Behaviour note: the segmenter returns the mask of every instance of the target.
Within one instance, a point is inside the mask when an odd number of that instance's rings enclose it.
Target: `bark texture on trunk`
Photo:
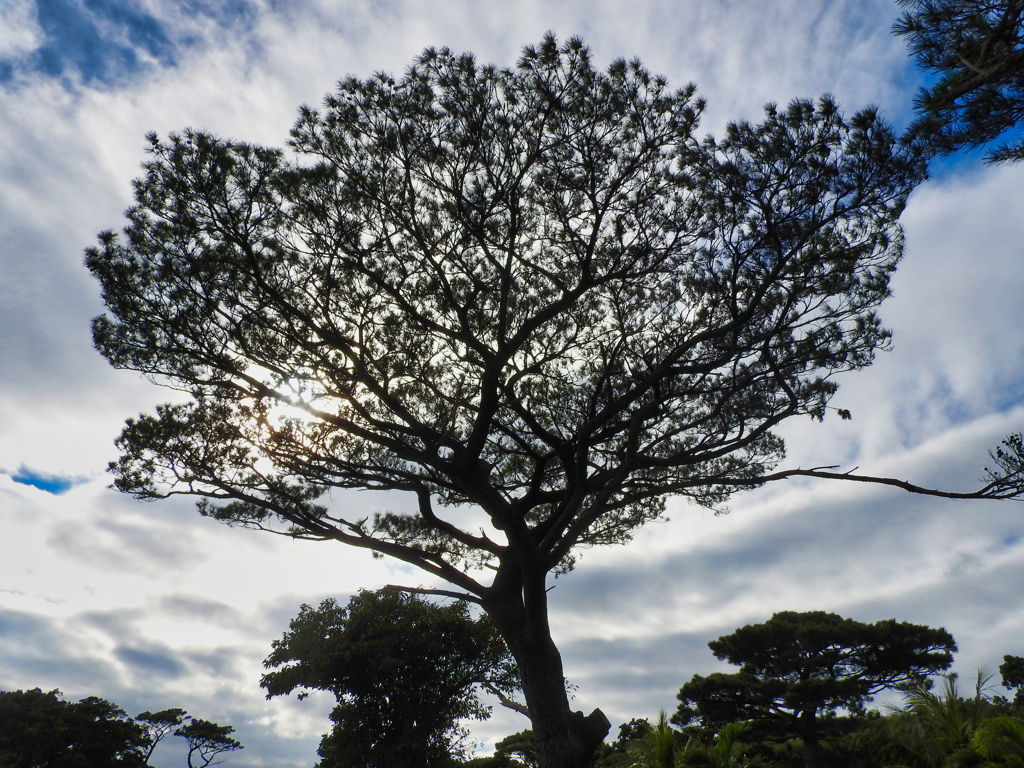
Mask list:
[[[530,574],[528,569],[506,565],[501,568],[482,605],[498,627],[518,665],[522,687],[537,743],[540,768],[589,768],[594,754],[610,730],[610,722],[598,708],[589,715],[570,709],[560,653],[551,637],[548,621],[545,581],[546,571]]]

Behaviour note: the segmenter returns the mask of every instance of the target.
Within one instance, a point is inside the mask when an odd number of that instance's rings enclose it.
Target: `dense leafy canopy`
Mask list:
[[[907,683],[904,707],[886,706],[882,712],[873,709],[858,715],[832,719],[821,731],[820,765],[830,768],[1020,768],[1024,754],[1024,707],[992,693],[989,674],[979,671],[971,694],[961,693],[956,674],[944,674],[938,690],[932,690],[931,680]],[[654,723],[635,718],[621,725],[617,741],[601,746],[592,768],[796,768],[805,765],[806,747],[785,721],[740,720],[709,728],[689,724],[681,730],[670,729],[663,715]],[[498,742],[492,757],[480,757],[463,764],[469,768],[522,768],[525,762],[510,758],[520,745],[530,745],[529,732],[522,732]],[[1006,656],[1003,663],[1015,669],[1022,657]],[[1013,671],[1002,681],[1012,687]]]
[[[269,697],[300,690],[300,697],[315,689],[332,692],[339,702],[331,716],[334,726],[319,748],[324,768],[373,768],[377,766],[444,766],[460,749],[460,719],[484,719],[490,714],[477,695],[482,687],[508,699],[519,687],[514,663],[491,621],[485,617],[473,620],[463,602],[440,606],[390,588],[374,592],[361,591],[343,607],[327,599],[316,610],[305,604],[282,639],[276,642],[264,666],[275,669],[261,679]]]
[[[145,758],[148,741],[144,729],[113,703],[97,697],[88,697],[78,702],[64,701],[57,690],[46,692],[35,689],[26,691],[0,691],[0,766],[7,768],[37,768],[41,766],[60,766],[64,768],[142,768],[147,764]]]
[[[892,709],[887,717],[876,719],[852,741],[863,755],[863,764],[894,768],[901,766],[908,768],[1010,768],[1021,764],[1019,760],[1024,754],[1020,749],[1024,744],[1018,737],[1024,733],[1024,711],[1016,710],[1004,698],[990,696],[987,692],[990,676],[979,670],[972,695],[962,695],[956,674],[945,674],[937,691],[928,686],[915,685],[906,690],[904,707]]]
[[[1002,685],[1011,689],[1015,689],[1015,705],[1024,706],[1024,657],[1017,656],[1008,654],[1003,656],[1003,662],[999,665],[999,669]]]
[[[898,0],[907,9],[893,30],[906,38],[911,51],[921,66],[938,75],[938,80],[920,93],[916,104],[920,117],[910,133],[946,153],[966,147],[987,144],[1024,126],[1024,0]],[[989,162],[1024,160],[1024,137],[1018,137],[988,153]]]
[[[133,719],[113,703],[98,697],[87,697],[78,702],[64,701],[58,689],[44,693],[39,688],[27,691],[0,691],[0,768],[146,768],[158,744],[171,733],[188,741],[187,768],[204,768],[215,763],[219,754],[244,748],[238,741],[230,737],[234,727],[192,718],[182,709],[169,709],[156,712],[143,712]]]
[[[762,624],[746,626],[708,643],[716,657],[741,667],[739,673],[715,673],[705,677],[696,674],[677,694],[681,702],[673,721],[681,725],[696,722],[715,731],[734,721],[753,721],[762,733],[769,732],[779,739],[800,738],[804,743],[807,768],[818,765],[817,745],[824,727],[840,723],[829,718],[838,710],[861,715],[869,698],[883,689],[922,683],[930,675],[949,667],[956,645],[947,631],[890,619],[868,625],[827,612],[779,612]]]
[[[529,768],[540,768],[536,739],[532,730],[528,729],[509,735],[495,744],[495,756],[499,758],[505,757],[515,760],[517,764]]]

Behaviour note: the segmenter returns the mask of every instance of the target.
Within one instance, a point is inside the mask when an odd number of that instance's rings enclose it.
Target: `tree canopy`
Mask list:
[[[895,33],[906,38],[910,50],[921,66],[939,77],[935,83],[922,90],[916,102],[919,118],[910,133],[925,139],[941,152],[948,153],[967,147],[987,144],[1024,125],[1024,0],[898,0],[907,9],[894,27]],[[988,162],[1016,162],[1024,159],[1024,137],[1018,137],[988,152]]]
[[[405,768],[448,765],[453,755],[460,754],[460,719],[485,719],[490,713],[477,695],[481,688],[494,692],[510,704],[518,686],[514,662],[492,622],[485,616],[473,620],[464,602],[438,606],[392,588],[371,592],[361,591],[344,608],[331,599],[323,601],[317,610],[305,604],[281,640],[275,641],[264,666],[274,669],[260,680],[270,697],[300,689],[300,697],[315,689],[333,692],[339,704],[330,715],[335,727],[322,740],[319,752],[323,768],[372,768],[383,765]]]
[[[508,758],[515,761],[514,765],[529,768],[540,768],[538,756],[536,739],[532,730],[528,729],[510,735],[495,743],[495,758]]]
[[[0,768],[146,768],[158,744],[171,733],[188,741],[187,768],[204,768],[217,762],[216,757],[224,752],[242,749],[241,743],[230,737],[233,727],[193,718],[184,710],[177,708],[153,712],[146,711],[131,719],[118,705],[98,697],[87,697],[77,702],[64,701],[58,689],[43,693],[39,688],[26,691],[0,691]]]
[[[136,716],[135,720],[145,729],[148,741],[145,757],[146,762],[148,762],[159,743],[169,735],[174,734],[177,729],[186,724],[188,718],[186,710],[178,708],[172,708],[155,712],[145,711]]]
[[[34,768],[51,765],[69,768],[142,768],[147,765],[145,757],[148,742],[145,729],[114,704],[102,698],[88,697],[78,702],[65,701],[58,690],[44,692],[38,689],[23,691],[0,691],[0,766],[7,768]]]
[[[780,612],[764,623],[745,626],[708,644],[716,657],[741,667],[738,673],[714,673],[705,677],[696,674],[678,693],[681,703],[672,721],[684,726],[696,722],[715,731],[736,721],[753,721],[761,734],[768,733],[779,739],[798,738],[803,741],[806,768],[821,765],[818,746],[822,728],[821,720],[841,709],[852,714],[863,714],[865,703],[883,689],[923,684],[927,677],[948,668],[957,645],[947,631],[890,619],[867,624],[822,611]]]
[[[865,367],[890,339],[875,313],[903,250],[898,215],[924,172],[924,162],[870,108],[845,119],[831,100],[768,107],[761,123],[732,123],[721,140],[694,137],[703,105],[692,86],[675,91],[635,60],[597,71],[580,39],[560,44],[550,35],[510,69],[479,65],[472,56],[428,48],[401,77],[346,78],[319,110],[303,107],[286,152],[190,131],[151,141],[124,237],[106,231],[85,261],[100,282],[108,313],[93,322],[95,345],[114,366],[142,372],[192,397],[130,420],[117,442],[122,457],[111,466],[117,488],[143,499],[197,495],[201,513],[231,524],[344,543],[407,561],[451,585],[431,589],[482,604],[515,656],[544,767],[583,766],[610,726],[602,713],[572,713],[547,618],[547,574],[571,568],[579,547],[627,541],[642,524],[660,518],[671,495],[718,509],[735,491],[798,475],[887,484],[918,492],[968,498],[1017,496],[1024,474],[1019,440],[998,455],[986,487],[968,494],[933,491],[901,481],[814,468],[777,469],[785,444],[773,430],[789,418],[826,416],[839,374]],[[329,489],[385,489],[410,493],[415,511],[352,514],[326,500]]]
[[[1024,657],[1012,655],[1003,655],[1003,662],[998,666],[1001,677],[1001,682],[1004,687],[1015,690],[1014,703],[1018,706],[1024,706]]]
[[[243,745],[231,736],[234,731],[234,726],[222,725],[202,719],[188,718],[188,722],[175,729],[174,734],[186,739],[188,745],[187,760],[188,768],[203,768],[223,761],[216,759],[222,754],[243,749]]]

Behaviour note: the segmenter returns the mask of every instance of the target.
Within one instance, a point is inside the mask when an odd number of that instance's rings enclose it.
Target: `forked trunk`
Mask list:
[[[595,752],[609,732],[610,722],[598,708],[588,715],[570,709],[560,654],[551,638],[547,617],[546,595],[541,575],[538,584],[524,586],[516,575],[507,580],[499,576],[494,583],[497,587],[484,602],[484,607],[497,625],[518,665],[523,692],[537,743],[540,768],[589,768]]]
[[[544,660],[542,651],[521,656],[515,652],[521,675],[523,690],[531,716],[533,730],[537,741],[540,768],[589,768],[595,752],[609,731],[610,723],[599,708],[588,715],[570,709],[561,668],[560,656],[554,645],[550,644],[550,657]]]

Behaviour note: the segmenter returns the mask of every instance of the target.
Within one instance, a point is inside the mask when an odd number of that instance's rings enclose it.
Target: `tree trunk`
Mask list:
[[[482,605],[495,622],[518,665],[522,687],[537,742],[540,768],[589,768],[595,752],[610,730],[610,723],[599,708],[589,715],[570,710],[560,653],[552,640],[548,622],[544,571],[524,579],[522,564],[506,563],[502,565]]]
[[[820,747],[817,739],[808,740],[804,739],[804,768],[817,768],[820,764]]]
[[[818,768],[820,764],[820,747],[818,737],[816,718],[814,710],[806,710],[800,713],[798,721],[798,727],[804,747],[804,768]]]

